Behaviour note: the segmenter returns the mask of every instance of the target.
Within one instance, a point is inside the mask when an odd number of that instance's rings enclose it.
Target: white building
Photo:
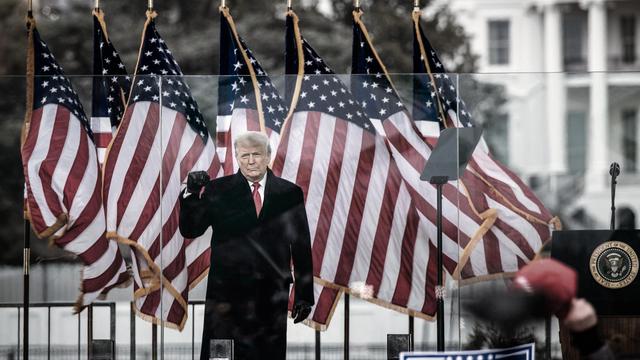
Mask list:
[[[569,225],[608,229],[610,216],[609,164],[614,161],[620,163],[622,170],[616,193],[616,207],[630,207],[636,214],[640,213],[640,179],[638,173],[640,159],[638,115],[640,102],[640,51],[640,1],[634,0],[449,0],[449,5],[472,38],[472,51],[480,56],[478,80],[505,84],[508,99],[508,141],[509,165],[526,177],[534,176],[554,194],[549,204],[562,212]]]

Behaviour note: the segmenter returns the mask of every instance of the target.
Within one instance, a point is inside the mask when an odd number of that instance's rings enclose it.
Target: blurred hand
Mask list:
[[[188,173],[187,186],[187,191],[190,193],[199,194],[201,190],[210,180],[208,173],[205,171],[196,171]]]
[[[582,332],[597,325],[597,316],[593,307],[589,302],[582,298],[578,299],[573,298],[570,309],[566,317],[563,321],[564,325],[572,331],[575,332]]]
[[[294,319],[294,323],[298,323],[301,322],[306,319],[309,315],[311,311],[311,304],[308,303],[304,301],[295,304],[292,310],[292,318]]]

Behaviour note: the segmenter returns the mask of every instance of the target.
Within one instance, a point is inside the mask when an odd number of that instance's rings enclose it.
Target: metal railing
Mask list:
[[[87,308],[87,344],[86,348],[88,358],[91,358],[93,334],[93,309],[96,307],[108,307],[110,311],[110,338],[115,344],[115,319],[116,315],[114,302],[107,302],[105,303],[95,303]],[[46,321],[47,330],[46,360],[50,360],[52,351],[51,346],[51,308],[73,308],[75,304],[70,302],[48,302],[46,303],[30,303],[29,308],[47,308],[47,323]],[[21,344],[22,324],[21,319],[23,315],[23,303],[0,303],[0,309],[15,308],[18,314],[17,339],[16,353],[9,351],[0,353],[10,359],[20,359],[22,349]],[[78,324],[77,339],[77,358],[80,360],[83,348],[81,339],[82,335],[81,319],[82,313],[76,314]]]
[[[82,317],[84,312],[76,314],[77,322],[76,346],[66,345],[57,345],[52,349],[51,336],[52,332],[51,325],[52,321],[51,314],[51,308],[73,308],[76,303],[68,302],[47,302],[45,303],[29,303],[29,309],[46,308],[46,333],[47,339],[46,346],[29,344],[29,355],[31,359],[84,359],[83,354],[87,354],[86,358],[92,358],[92,352],[94,317],[94,308],[105,307],[109,308],[109,338],[113,345],[113,359],[118,358],[118,353],[126,355],[128,349],[129,356],[124,358],[136,359],[138,357],[137,350],[141,350],[143,359],[157,359],[157,325],[152,325],[152,344],[148,346],[136,346],[136,318],[132,302],[130,309],[130,344],[123,346],[119,346],[115,343],[116,337],[116,302],[96,302],[86,308],[87,324],[86,334],[87,342],[83,346],[82,331]],[[11,359],[21,359],[23,347],[21,343],[23,322],[23,303],[0,303],[0,309],[16,309],[18,321],[16,329],[18,343],[14,346],[0,346],[0,358]],[[192,321],[192,332],[189,355],[189,359],[196,359],[200,353],[196,352],[195,331],[195,321]],[[188,302],[191,311],[192,320],[195,317],[195,306],[204,306],[204,301],[198,300]],[[178,352],[184,354],[185,350],[184,346],[179,346]]]
[[[49,302],[45,303],[30,303],[28,308],[32,311],[39,308],[46,308],[46,344],[29,344],[29,360],[71,360],[92,358],[92,350],[94,319],[94,309],[99,308],[109,308],[109,337],[113,342],[112,359],[129,359],[133,360],[142,359],[159,359],[157,348],[161,345],[165,359],[179,360],[198,359],[200,354],[200,339],[196,340],[195,321],[191,321],[191,338],[189,342],[159,344],[157,338],[157,325],[152,325],[152,343],[136,344],[136,315],[131,302],[129,321],[130,344],[119,344],[115,343],[116,335],[116,302],[99,302],[94,304],[81,313],[74,315],[77,319],[76,344],[52,344],[51,338],[52,330],[52,322],[51,309],[56,308],[73,308],[74,303],[68,302]],[[344,343],[322,343],[321,349],[316,349],[312,343],[307,344],[287,344],[287,360],[336,359],[344,359],[345,348]],[[0,359],[22,360],[23,348],[21,341],[23,312],[22,303],[0,303],[0,312],[4,309],[15,309],[18,314],[18,324],[16,331],[18,341],[16,345],[6,345],[0,346]],[[349,360],[366,360],[387,359],[386,343],[371,343],[369,344],[348,344]],[[205,302],[200,300],[188,302],[191,318],[195,320],[196,306],[204,306]],[[435,343],[417,342],[414,350],[422,351],[435,349]],[[554,342],[549,350],[554,357],[560,353],[560,345]],[[459,348],[461,344],[457,342],[448,343],[446,348],[451,349]],[[86,330],[81,327],[84,314],[86,314]],[[87,341],[84,343],[83,332],[85,332]]]

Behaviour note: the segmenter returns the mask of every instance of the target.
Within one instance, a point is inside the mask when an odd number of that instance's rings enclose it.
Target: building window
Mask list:
[[[585,19],[582,13],[572,13],[563,14],[563,39],[562,43],[563,49],[563,58],[566,71],[586,71],[587,60],[586,58],[585,51],[586,47],[584,41],[586,39],[585,34]]]
[[[510,32],[510,22],[507,20],[495,20],[493,21],[489,21],[489,63],[492,65],[506,65],[509,63],[510,41],[509,30]]]
[[[623,169],[627,172],[636,172],[637,166],[637,113],[637,109],[627,109],[622,112],[622,131],[623,129],[622,149],[624,158]]]
[[[621,29],[622,59],[623,63],[628,64],[634,64],[636,60],[636,20],[635,16],[631,15],[622,16],[620,20]]]
[[[568,113],[567,124],[568,167],[571,173],[584,173],[586,168],[586,125],[586,113],[581,111],[571,111]]]

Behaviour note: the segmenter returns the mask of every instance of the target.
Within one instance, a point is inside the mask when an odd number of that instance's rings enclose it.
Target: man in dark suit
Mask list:
[[[308,316],[314,303],[311,246],[303,194],[300,187],[276,176],[268,168],[271,152],[267,136],[258,132],[248,132],[238,137],[234,144],[239,173],[210,181],[206,172],[194,172],[189,174],[186,190],[181,197],[180,231],[187,239],[202,235],[208,227],[212,226],[211,257],[206,299],[201,360],[209,360],[210,339],[233,339],[235,360],[254,359],[286,359],[286,320],[290,284],[294,282],[294,304],[292,315],[296,324]],[[295,270],[292,277],[291,264]]]

